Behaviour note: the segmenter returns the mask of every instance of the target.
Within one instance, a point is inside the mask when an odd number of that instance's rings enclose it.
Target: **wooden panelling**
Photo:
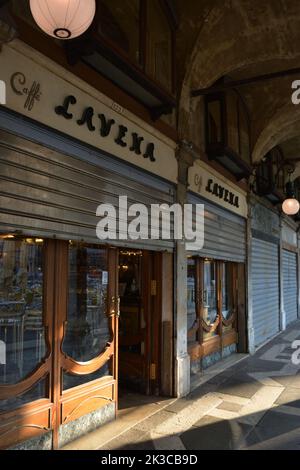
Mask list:
[[[226,347],[237,342],[237,334],[235,330],[232,330],[234,331],[228,333],[224,335],[223,336],[223,347]]]
[[[64,396],[61,403],[61,424],[65,424],[69,422],[79,418],[84,415],[88,414],[106,405],[115,401],[115,383],[111,383],[110,385],[104,386],[96,387],[91,386],[87,392],[81,394],[72,392],[74,393],[67,398]]]
[[[218,351],[221,349],[221,338],[217,336],[217,337],[214,338],[204,342],[202,346],[202,352],[203,356],[206,356]]]
[[[15,410],[12,416],[1,417],[0,432],[0,448],[3,449],[13,446],[19,442],[29,439],[48,432],[51,430],[52,414],[53,406],[48,404],[49,402],[43,405],[44,400],[40,400],[41,405],[34,404]]]

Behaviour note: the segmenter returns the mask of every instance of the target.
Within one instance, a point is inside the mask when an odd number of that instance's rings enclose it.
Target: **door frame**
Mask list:
[[[46,341],[48,349],[47,355],[30,375],[20,382],[14,385],[0,385],[0,400],[22,395],[36,385],[41,379],[46,379],[46,397],[1,414],[0,435],[0,448],[12,447],[21,442],[52,432],[52,449],[59,449],[59,431],[61,426],[104,406],[108,403],[115,403],[115,410],[117,410],[118,363],[117,359],[118,349],[118,320],[119,310],[117,290],[118,274],[118,254],[116,248],[104,247],[107,251],[109,277],[107,303],[107,313],[111,335],[111,340],[99,356],[84,364],[77,362],[66,355],[62,349],[62,345],[67,317],[68,285],[68,241],[44,239],[43,307],[43,313]],[[111,361],[111,375],[68,390],[63,391],[62,378],[63,370],[80,376],[89,374],[98,370],[109,361]],[[94,245],[100,248],[103,245]]]
[[[162,331],[162,253],[148,250],[141,250],[143,256],[141,277],[142,279],[142,305],[145,323],[146,323],[145,329],[143,370],[144,374],[143,378],[144,382],[143,392],[147,395],[158,395],[160,391],[161,383],[162,349],[161,345]],[[119,353],[120,360],[122,353]]]

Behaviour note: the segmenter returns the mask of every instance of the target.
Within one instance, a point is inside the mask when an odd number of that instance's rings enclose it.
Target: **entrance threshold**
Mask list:
[[[177,398],[170,398],[151,396],[147,396],[132,392],[128,392],[119,400],[119,408],[116,420],[110,422],[103,425],[99,428],[71,442],[62,448],[61,450],[97,450],[101,449],[105,450],[105,445],[112,440],[129,430],[134,426],[162,410],[177,400]]]
[[[224,359],[219,361],[215,364],[208,368],[202,371],[191,376],[191,391],[192,391],[205,383],[214,377],[228,369],[234,365],[240,362],[249,356],[249,354],[236,353]]]

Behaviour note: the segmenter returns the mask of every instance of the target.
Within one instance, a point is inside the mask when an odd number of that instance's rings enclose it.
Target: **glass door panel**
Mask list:
[[[203,270],[203,321],[207,326],[212,328],[217,320],[218,316],[217,285],[217,265],[215,261],[209,260],[205,260]],[[215,329],[211,331],[204,331],[204,339],[208,339],[213,336],[217,335],[217,330]]]
[[[84,364],[99,357],[111,340],[110,322],[108,312],[108,257],[106,248],[91,245],[70,243],[68,253],[69,268],[68,273],[68,295],[67,318],[62,351],[69,357],[78,363]],[[101,369],[93,373],[92,378],[88,375],[74,376],[64,373],[64,390],[110,374],[109,366],[107,362]]]
[[[46,354],[45,331],[43,313],[43,253],[44,245],[43,240],[37,239],[0,239],[0,338],[2,349],[0,361],[0,384],[10,385],[19,383],[32,373],[39,365]]]
[[[233,267],[232,263],[225,262],[221,264],[221,270],[222,276],[221,280],[222,292],[222,305],[223,329],[226,331],[232,329],[232,322],[229,321],[233,318],[234,310],[234,290],[233,281],[234,283],[233,274]],[[227,323],[230,322],[230,324]]]
[[[187,263],[187,319],[188,339],[188,343],[193,343],[197,341],[197,334],[199,326],[199,320],[197,316],[196,303],[196,264],[197,262],[195,258],[188,258]]]

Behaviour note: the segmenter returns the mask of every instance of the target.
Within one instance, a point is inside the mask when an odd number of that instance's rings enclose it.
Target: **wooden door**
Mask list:
[[[123,388],[147,394],[155,393],[157,389],[156,383],[158,379],[158,368],[160,347],[159,304],[159,276],[161,272],[161,259],[157,260],[158,254],[146,251],[120,250],[119,283],[120,307],[119,354],[119,375],[120,383]]]
[[[0,237],[0,344],[5,350],[5,360],[0,356],[0,448],[8,448],[22,441],[43,435],[52,448],[59,448],[59,431],[66,424],[117,400],[117,351],[118,319],[117,282],[117,250],[91,245],[33,238],[18,238],[9,235]]]

